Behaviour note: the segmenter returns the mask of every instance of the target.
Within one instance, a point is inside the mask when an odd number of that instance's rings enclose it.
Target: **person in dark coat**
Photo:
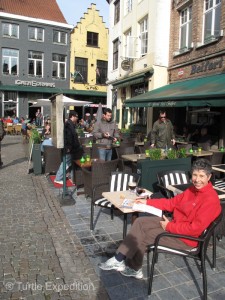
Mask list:
[[[78,119],[78,115],[75,111],[71,111],[69,114],[69,118],[65,124],[64,135],[64,146],[66,153],[66,168],[67,170],[72,167],[72,161],[81,158],[83,154],[83,150],[81,145],[80,144],[77,133],[75,127]],[[55,183],[63,184],[63,162],[62,162],[56,174]],[[71,177],[73,180],[73,171],[71,168]]]
[[[2,167],[3,163],[1,157],[1,141],[3,140],[5,133],[2,119],[0,119],[0,167]]]

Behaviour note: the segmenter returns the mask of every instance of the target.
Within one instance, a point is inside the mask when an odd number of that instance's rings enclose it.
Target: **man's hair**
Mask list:
[[[193,163],[191,171],[192,174],[195,170],[201,170],[205,171],[206,174],[209,175],[212,173],[212,166],[210,162],[208,160],[201,158],[202,159],[198,159]]]
[[[166,113],[166,111],[164,110],[160,110],[159,113],[159,115]]]
[[[106,113],[112,113],[112,110],[110,108],[106,108],[103,110],[103,114],[106,115]]]
[[[77,112],[74,111],[70,111],[69,114],[69,119],[74,116],[77,117],[78,117],[78,116]]]

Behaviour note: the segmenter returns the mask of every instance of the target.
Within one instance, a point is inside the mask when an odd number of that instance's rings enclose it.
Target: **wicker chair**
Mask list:
[[[53,146],[46,146],[48,145],[44,146],[43,145],[44,151],[43,155],[44,159],[44,166],[45,174],[55,174],[57,171],[61,163],[61,149],[59,149]]]
[[[221,213],[208,227],[198,238],[190,236],[170,233],[168,232],[164,232],[158,235],[155,240],[154,244],[147,246],[147,265],[148,287],[148,295],[151,295],[152,285],[153,281],[154,267],[157,262],[159,253],[164,253],[174,255],[178,255],[200,261],[201,262],[201,266],[203,285],[203,299],[207,299],[207,283],[206,268],[205,264],[207,248],[210,241],[211,237],[213,238],[213,261],[212,266],[214,270],[216,266],[216,238],[215,234],[217,226],[219,225],[223,217],[222,211]],[[195,251],[189,251],[171,248],[166,246],[160,246],[161,238],[165,238],[163,237],[170,238],[183,238],[198,242],[198,246],[196,247]],[[150,266],[149,253],[151,252],[153,252],[153,255],[151,265],[151,269]]]
[[[108,191],[112,192],[117,191],[124,191],[128,189],[128,184],[130,181],[134,181],[138,184],[140,179],[140,175],[136,174],[131,174],[123,172],[112,172],[111,175],[110,179],[108,183],[99,184],[94,187],[93,191],[93,195],[91,205],[90,231],[94,229],[94,207],[97,206],[104,208],[110,209],[111,215],[111,220],[113,220],[114,212],[115,207],[113,206],[111,202],[101,196],[99,199],[99,190],[102,192]]]
[[[117,156],[119,160],[118,166],[119,170],[119,171],[132,173],[136,173],[136,164],[133,163],[129,161],[125,161],[122,157],[122,155],[129,154],[134,154],[135,152],[135,150],[134,146],[128,146],[130,147],[125,146],[121,146],[117,148],[116,149]]]
[[[93,191],[94,187],[100,184],[104,184],[104,183],[108,184],[111,174],[111,172],[115,172],[117,169],[118,164],[118,160],[104,161],[97,160],[99,161],[93,161],[91,170],[88,170],[84,168],[82,168],[84,187],[84,193],[86,197],[90,197],[93,198]],[[101,190],[97,196],[101,196],[101,194],[104,190],[101,193]]]

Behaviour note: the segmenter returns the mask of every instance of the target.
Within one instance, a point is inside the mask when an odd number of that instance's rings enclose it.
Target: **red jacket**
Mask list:
[[[209,225],[221,212],[221,208],[220,201],[216,192],[213,187],[210,181],[206,186],[199,190],[192,186],[187,189],[187,190],[171,199],[151,199],[147,200],[147,205],[151,205],[157,208],[171,212],[173,212],[173,219],[168,223],[165,230],[172,233],[189,235],[195,237],[199,237],[201,234]],[[180,239],[188,245],[192,247],[196,247],[198,243],[185,239]]]

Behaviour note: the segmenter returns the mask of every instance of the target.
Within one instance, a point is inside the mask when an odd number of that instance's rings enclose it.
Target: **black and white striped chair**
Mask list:
[[[168,189],[166,188],[170,185],[173,185],[186,184],[190,183],[190,177],[188,172],[187,171],[179,170],[173,170],[171,171],[167,171],[159,172],[157,175],[158,182],[158,186],[160,190],[165,197],[170,198],[174,197],[174,193]]]
[[[104,184],[96,185],[93,189],[93,196],[91,204],[90,230],[94,230],[94,208],[95,206],[99,206],[103,208],[107,208],[111,210],[111,219],[113,219],[114,211],[114,207],[111,203],[111,202],[104,198],[99,198],[100,190],[102,191],[100,192],[107,191],[113,192],[118,191],[123,191],[128,190],[128,184],[130,181],[134,181],[138,184],[140,177],[138,174],[127,173],[123,172],[112,172],[111,175],[110,179],[109,184]]]
[[[155,240],[154,244],[147,246],[147,266],[148,288],[148,297],[151,293],[153,280],[154,268],[156,262],[157,264],[159,253],[165,253],[173,255],[179,255],[185,258],[192,258],[201,262],[201,269],[203,284],[203,299],[207,299],[207,283],[206,268],[205,264],[207,248],[210,241],[211,237],[213,238],[213,256],[212,269],[216,269],[216,229],[218,225],[219,225],[223,218],[223,211],[208,227],[201,235],[201,236],[197,238],[190,236],[170,233],[168,232],[164,232],[158,235]],[[198,242],[198,246],[190,251],[177,249],[166,246],[160,246],[161,240],[166,237],[167,238],[183,238]],[[154,252],[153,253],[151,264],[151,269],[150,266],[150,261],[149,256],[150,252]],[[193,265],[189,264],[190,268]]]

